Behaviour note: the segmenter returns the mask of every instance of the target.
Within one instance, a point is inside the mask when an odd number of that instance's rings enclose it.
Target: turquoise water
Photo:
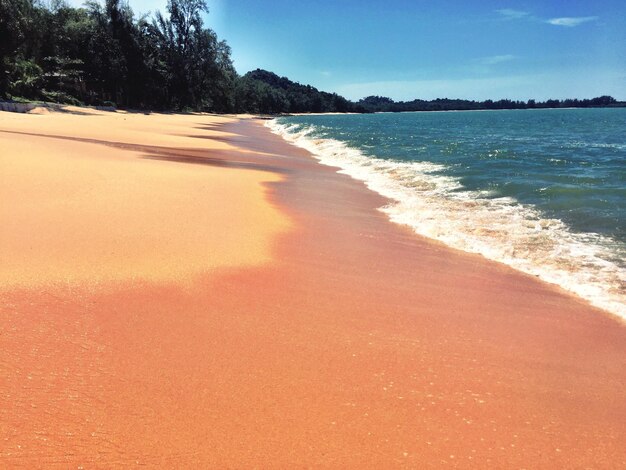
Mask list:
[[[311,151],[322,163],[335,166],[393,201],[382,209],[393,221],[411,226],[417,233],[440,240],[458,249],[478,253],[560,285],[600,307],[626,318],[626,108],[603,109],[522,110],[354,115],[290,116],[271,121],[269,126],[286,139]]]

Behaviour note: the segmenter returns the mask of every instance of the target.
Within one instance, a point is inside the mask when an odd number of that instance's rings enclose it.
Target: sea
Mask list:
[[[280,117],[267,123],[274,133],[309,151],[323,164],[338,167],[339,171],[365,183],[367,187],[389,199],[390,203],[380,208],[393,222],[409,226],[418,234],[437,240],[457,249],[479,254],[555,284],[617,316],[626,319],[626,108],[596,108],[592,109],[553,109],[394,113],[355,115],[307,115]]]

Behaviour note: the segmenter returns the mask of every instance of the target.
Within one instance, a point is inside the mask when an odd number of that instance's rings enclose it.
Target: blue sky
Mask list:
[[[256,68],[264,68],[298,81],[354,99],[374,94],[405,100],[416,98],[431,99],[439,97],[478,99],[494,98],[537,99],[576,97],[587,98],[607,94],[626,101],[626,0],[495,1],[449,0],[333,0],[208,0],[210,11],[205,22],[232,46],[235,67],[241,74]],[[166,0],[130,0],[131,7],[139,12],[164,8]],[[80,0],[70,0],[74,4],[81,4]]]

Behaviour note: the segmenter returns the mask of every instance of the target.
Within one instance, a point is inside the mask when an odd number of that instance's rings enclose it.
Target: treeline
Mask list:
[[[504,99],[496,101],[491,100],[481,101],[454,99],[417,100],[396,102],[389,98],[378,96],[370,96],[360,100],[355,107],[358,112],[391,112],[424,111],[471,110],[525,109],[554,108],[569,108],[574,107],[578,108],[616,106],[625,105],[618,102],[611,96],[603,96],[591,99],[580,100],[576,99],[556,100],[552,99],[542,102],[533,100],[519,101]]]
[[[233,66],[229,46],[210,29],[205,27],[201,15],[209,10],[204,0],[168,0],[166,16],[158,12],[152,17],[136,17],[129,5],[121,0],[106,0],[103,5],[95,1],[87,1],[84,8],[72,8],[61,0],[44,5],[34,0],[0,0],[0,99],[19,98],[76,104],[119,106],[128,108],[166,110],[192,110],[218,112],[278,113],[351,111],[353,104],[338,95],[322,92],[312,87],[298,84],[269,72],[258,70],[239,77]]]
[[[239,82],[239,89],[237,95],[239,100],[238,104],[240,108],[253,112],[259,112],[272,114],[285,113],[298,113],[351,112],[355,110],[355,104],[336,94],[319,91],[314,87],[297,83],[268,71],[258,69],[244,75]]]
[[[116,105],[125,107],[176,110],[191,109],[224,112],[234,110],[237,75],[232,64],[229,46],[210,29],[204,27],[201,14],[208,11],[204,0],[169,0],[166,15],[159,13],[150,18],[144,16],[136,18],[131,8],[120,0],[106,0],[104,5],[94,1],[87,1],[84,8],[72,8],[61,0],[55,0],[47,7],[34,0],[0,0],[0,97],[14,96],[58,102],[95,105]]]
[[[230,46],[202,23],[202,13],[209,13],[205,0],[168,0],[166,13],[137,17],[125,0],[107,0],[102,4],[95,0],[88,0],[83,8],[72,8],[63,0],[51,0],[47,5],[38,0],[0,0],[0,99],[20,99],[156,110],[265,113],[384,112],[608,106],[619,105],[612,97],[605,96],[588,100],[549,100],[545,102],[500,100],[476,101],[441,99],[430,101],[419,100],[396,102],[387,97],[371,96],[354,103],[334,93],[324,92],[263,70],[256,70],[239,77],[233,66]]]

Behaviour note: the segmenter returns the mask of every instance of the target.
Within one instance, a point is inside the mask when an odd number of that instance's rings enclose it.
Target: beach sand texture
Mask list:
[[[626,466],[626,331],[622,323],[562,291],[506,267],[420,238],[376,211],[386,200],[269,133],[257,120],[231,117],[101,112],[68,107],[68,112],[36,115],[0,114],[0,468],[108,468],[142,466],[150,468],[289,468],[296,467],[375,468],[618,468]]]

